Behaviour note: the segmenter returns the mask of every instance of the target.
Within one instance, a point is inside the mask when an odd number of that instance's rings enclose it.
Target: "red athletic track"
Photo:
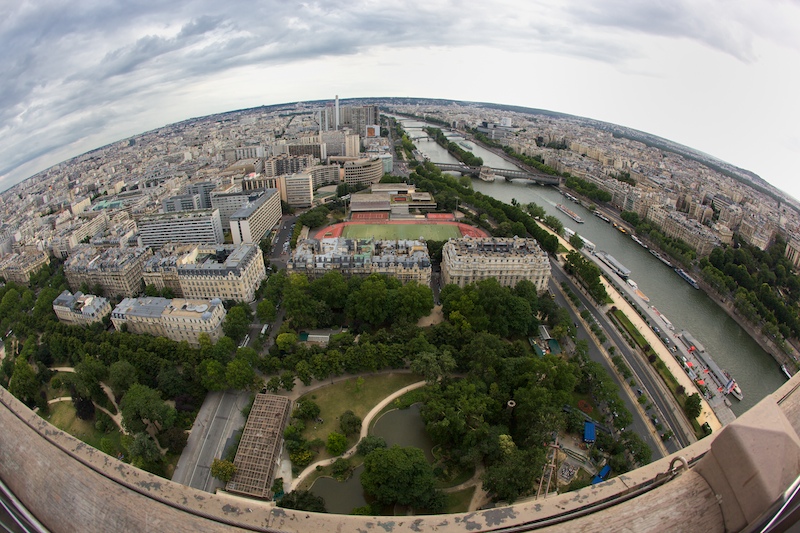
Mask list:
[[[359,222],[351,221],[334,224],[318,230],[314,236],[316,239],[341,237],[344,227],[350,225],[377,224],[430,224],[433,222],[427,221],[406,220],[398,221],[379,221],[375,219]],[[465,236],[480,238],[489,236],[486,232],[481,229],[466,224],[450,221],[436,221],[435,224],[452,225],[457,225],[462,235]]]

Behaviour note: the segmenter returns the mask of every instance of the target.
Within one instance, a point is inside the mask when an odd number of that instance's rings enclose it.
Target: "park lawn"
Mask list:
[[[469,506],[476,488],[475,485],[455,492],[446,493],[446,513],[460,513],[469,511]]]
[[[69,390],[65,387],[62,387],[56,390],[52,385],[52,381],[56,378],[62,379],[69,373],[63,372],[56,372],[52,377],[50,381],[46,384],[45,388],[45,392],[47,396],[47,400],[49,400],[61,397],[70,396]]]
[[[419,375],[408,373],[392,373],[379,375],[363,377],[363,383],[359,385],[356,377],[321,388],[304,395],[301,399],[310,399],[321,407],[320,416],[324,423],[308,422],[302,436],[308,440],[319,438],[325,441],[331,432],[341,432],[338,417],[347,410],[351,410],[362,420],[373,407],[390,394],[406,386],[421,380]],[[323,448],[314,461],[330,457]],[[350,446],[357,442],[358,435],[349,437],[348,442]]]
[[[462,234],[458,226],[450,224],[352,224],[345,227],[342,233],[342,237],[364,239],[373,237],[377,239],[404,239],[413,240],[422,237],[426,240],[446,241],[450,238],[460,238]]]
[[[48,422],[82,441],[99,450],[102,450],[101,441],[104,437],[109,440],[112,450],[122,451],[120,431],[116,430],[106,433],[97,430],[93,421],[85,421],[77,418],[75,409],[71,401],[65,401],[52,404],[49,407],[49,415],[44,416]]]

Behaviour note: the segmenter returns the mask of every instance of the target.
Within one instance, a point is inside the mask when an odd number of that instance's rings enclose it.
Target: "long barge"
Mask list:
[[[597,217],[607,223],[610,223],[610,219],[603,214],[598,210],[593,211],[593,215]]]
[[[694,288],[699,290],[700,288],[696,280],[690,276],[684,270],[679,268],[675,268],[674,270],[677,274]]]
[[[705,375],[711,377],[715,382],[718,391],[724,394],[733,396],[739,400],[743,400],[743,393],[738,385],[731,375],[720,368],[706,351],[704,347],[691,336],[688,332],[684,330],[678,336],[687,348],[690,353],[696,356],[701,363],[705,366],[708,371]]]
[[[631,273],[631,270],[626,267],[617,260],[612,256],[603,251],[599,251],[594,254],[622,279],[627,280]]]
[[[658,259],[663,263],[670,268],[673,268],[673,264],[667,259],[663,256],[657,251],[651,248],[650,251],[651,254]]]
[[[585,222],[580,216],[572,211],[561,204],[556,204],[556,208],[560,211],[565,214],[576,222],[581,224]]]

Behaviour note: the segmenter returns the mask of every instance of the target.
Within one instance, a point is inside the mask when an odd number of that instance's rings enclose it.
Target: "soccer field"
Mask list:
[[[348,238],[374,238],[380,240],[399,239],[410,240],[422,238],[426,240],[442,241],[452,238],[461,238],[461,233],[457,226],[442,224],[360,224],[346,226],[343,230],[342,236]]]

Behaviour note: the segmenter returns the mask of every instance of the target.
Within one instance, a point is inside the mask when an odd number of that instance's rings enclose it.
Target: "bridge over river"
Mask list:
[[[530,182],[546,185],[560,185],[562,181],[561,177],[540,173],[533,173],[520,170],[514,170],[497,168],[473,166],[469,166],[461,164],[455,164],[435,163],[443,171],[454,171],[475,176],[479,176],[482,171],[492,173],[498,176],[502,176],[508,180],[526,180]]]

